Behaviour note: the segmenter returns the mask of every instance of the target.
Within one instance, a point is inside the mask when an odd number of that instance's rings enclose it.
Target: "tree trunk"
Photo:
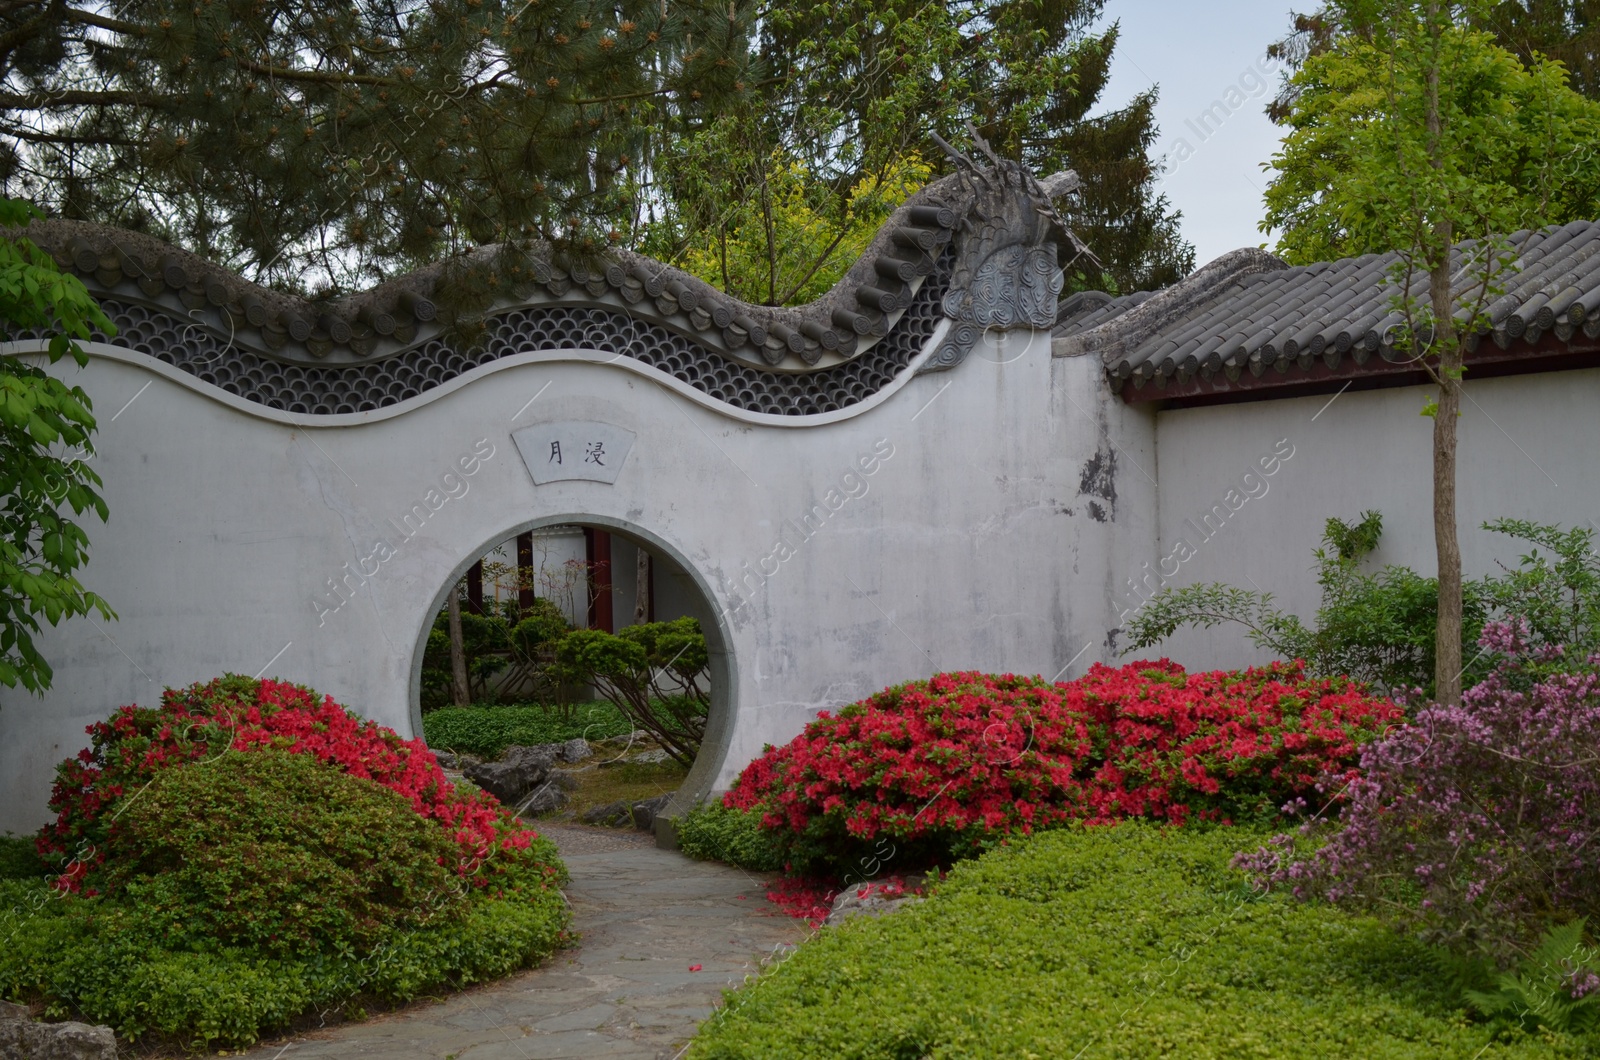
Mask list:
[[[458,706],[468,706],[471,702],[461,621],[461,613],[458,587],[453,585],[448,595],[448,623],[453,703]]]
[[[637,547],[636,552],[636,601],[634,620],[636,624],[648,622],[650,610],[651,554],[642,547]]]
[[[1440,369],[1443,380],[1438,399],[1433,432],[1434,460],[1433,501],[1438,583],[1435,684],[1435,699],[1444,704],[1459,704],[1461,694],[1463,601],[1461,561],[1456,520],[1456,471],[1458,426],[1461,402],[1460,374],[1462,355],[1459,345],[1452,341],[1451,348],[1440,356]]]
[[[1433,258],[1429,272],[1433,340],[1437,352],[1440,389],[1434,421],[1433,456],[1433,500],[1438,590],[1436,638],[1435,699],[1442,704],[1459,704],[1461,689],[1462,577],[1456,515],[1456,463],[1463,352],[1454,319],[1455,303],[1451,296],[1453,225],[1448,214],[1433,223]],[[1440,53],[1444,14],[1436,0],[1429,5],[1429,30],[1433,46],[1427,76],[1427,129],[1431,164],[1436,171],[1443,169],[1440,97]]]

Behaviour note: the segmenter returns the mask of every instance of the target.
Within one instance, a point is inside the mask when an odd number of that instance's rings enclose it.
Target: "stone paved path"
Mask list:
[[[738,982],[775,948],[793,945],[805,937],[807,928],[764,899],[767,878],[657,849],[648,835],[545,825],[540,829],[558,844],[573,880],[566,890],[582,940],[577,948],[558,953],[539,968],[429,1004],[259,1046],[245,1055],[251,1060],[550,1060],[581,1056],[615,1060],[669,1060],[679,1053],[728,985]]]

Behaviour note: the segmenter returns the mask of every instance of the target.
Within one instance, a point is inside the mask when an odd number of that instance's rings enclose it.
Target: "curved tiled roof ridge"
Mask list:
[[[1071,300],[1063,304],[1053,344],[1056,355],[1099,354],[1111,383],[1129,400],[1200,396],[1370,375],[1402,376],[1420,370],[1406,350],[1406,316],[1394,308],[1396,297],[1427,297],[1427,274],[1415,275],[1403,286],[1392,273],[1401,258],[1398,253],[1374,254],[1289,268],[1263,250],[1233,251],[1164,291],[1085,301],[1068,312]],[[1467,338],[1468,362],[1494,362],[1506,371],[1534,369],[1533,358],[1600,351],[1600,223],[1582,221],[1513,233],[1502,244],[1513,256],[1496,284],[1504,290],[1485,305],[1483,325]],[[1484,242],[1468,240],[1452,248],[1458,320],[1478,299]]]
[[[742,302],[676,267],[624,250],[608,251],[589,266],[553,253],[547,243],[534,247],[532,279],[487,313],[492,317],[527,307],[556,306],[619,311],[689,339],[706,350],[759,371],[814,372],[836,366],[866,352],[894,328],[929,277],[971,203],[971,196],[954,174],[926,185],[894,212],[847,274],[817,301],[798,307],[771,307]],[[104,299],[176,314],[189,325],[267,359],[307,365],[365,364],[418,349],[443,330],[435,287],[459,258],[437,263],[332,303],[318,303],[257,285],[218,265],[145,234],[90,223],[42,219],[10,234],[27,236]],[[483,261],[498,249],[490,246],[472,253]]]
[[[118,329],[115,339],[97,334],[92,338],[145,354],[246,401],[288,413],[315,416],[371,412],[401,404],[501,359],[532,352],[581,349],[616,354],[664,373],[712,399],[746,412],[787,417],[826,414],[857,405],[890,385],[924,349],[943,318],[941,304],[951,273],[953,254],[947,248],[895,326],[882,340],[852,359],[804,373],[763,370],[710,354],[685,336],[617,309],[556,305],[513,307],[489,318],[485,341],[471,349],[458,349],[436,335],[401,355],[355,363],[301,364],[266,357],[198,327],[167,310],[102,298],[101,305]]]

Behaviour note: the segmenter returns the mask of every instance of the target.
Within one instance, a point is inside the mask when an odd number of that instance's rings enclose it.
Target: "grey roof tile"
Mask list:
[[[1226,255],[1164,291],[1095,299],[1082,297],[1070,312],[1065,302],[1054,332],[1057,355],[1098,354],[1114,385],[1128,384],[1154,399],[1172,381],[1254,378],[1266,385],[1295,385],[1320,366],[1348,371],[1347,360],[1366,372],[1391,372],[1405,361],[1406,314],[1397,310],[1397,299],[1407,286],[1396,254],[1375,254],[1293,268],[1261,251],[1245,250]],[[1580,221],[1512,234],[1506,244],[1513,261],[1495,283],[1504,293],[1492,298],[1468,346],[1487,339],[1502,351],[1528,351],[1548,334],[1589,351],[1600,334],[1600,222]],[[1480,300],[1481,272],[1472,265],[1484,256],[1484,244],[1469,240],[1453,249],[1457,317],[1464,322],[1468,309]],[[1409,279],[1409,291],[1425,300],[1429,277],[1419,273]]]

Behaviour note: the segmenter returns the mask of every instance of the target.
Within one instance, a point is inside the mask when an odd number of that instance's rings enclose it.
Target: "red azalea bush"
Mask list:
[[[1001,836],[1081,820],[1096,824],[1135,816],[1165,821],[1262,819],[1331,776],[1353,777],[1357,748],[1402,718],[1401,708],[1343,680],[1309,678],[1299,663],[1193,675],[1166,659],[1113,668],[1097,664],[1080,680],[1052,684],[1039,678],[954,672],[886,689],[833,715],[824,712],[787,746],[772,748],[745,768],[724,804],[760,814],[761,827],[779,839],[793,871],[849,872],[857,862],[885,862],[887,840],[898,868],[941,863],[976,852]]]
[[[68,863],[57,879],[58,888],[93,893],[122,809],[162,771],[203,763],[232,751],[248,752],[269,749],[311,755],[349,775],[375,782],[405,797],[417,813],[436,822],[453,839],[458,853],[454,873],[476,887],[510,888],[530,875],[539,879],[558,873],[546,843],[485,793],[455,789],[423,740],[403,740],[392,730],[364,719],[302,685],[230,675],[180,690],[166,689],[159,708],[120,706],[110,719],[88,727],[92,745],[59,765],[50,804],[58,819],[43,828],[37,841],[41,855]]]

